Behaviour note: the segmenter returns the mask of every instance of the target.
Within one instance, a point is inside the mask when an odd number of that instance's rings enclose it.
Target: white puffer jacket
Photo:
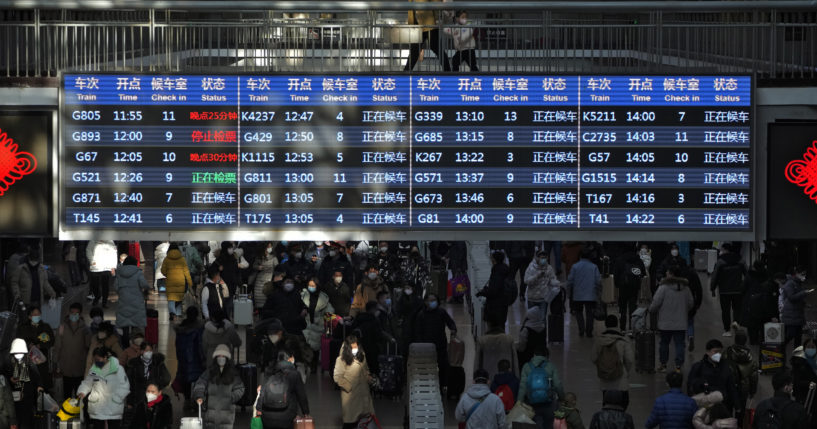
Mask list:
[[[130,386],[124,369],[120,365],[116,357],[110,357],[107,364],[101,369],[93,365],[77,391],[83,394],[88,398],[89,416],[95,420],[121,420],[123,414],[126,398],[130,391]]]

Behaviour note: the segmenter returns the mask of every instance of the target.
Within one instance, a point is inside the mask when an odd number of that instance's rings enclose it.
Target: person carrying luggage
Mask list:
[[[523,367],[520,382],[518,400],[523,401],[532,407],[535,413],[533,420],[539,428],[553,427],[554,412],[558,406],[558,398],[564,398],[564,392],[561,381],[555,367],[549,360],[549,351],[544,344],[538,344],[534,350],[534,357]]]
[[[309,406],[304,384],[300,375],[295,366],[295,358],[292,352],[285,350],[278,352],[278,361],[272,373],[268,375],[263,385],[259,387],[259,395],[255,405],[256,415],[261,417],[264,429],[291,429],[299,409],[302,415],[309,417]]]
[[[465,423],[465,429],[504,429],[506,424],[505,419],[505,408],[501,400],[496,394],[492,393],[488,386],[489,376],[488,372],[484,369],[480,368],[475,371],[473,378],[474,382],[462,396],[457,405],[455,411],[455,417],[458,422]]]
[[[194,399],[205,411],[203,418],[204,427],[210,429],[232,429],[234,425],[236,412],[236,403],[243,397],[245,389],[237,369],[231,358],[231,353],[227,345],[220,343],[212,354],[212,360],[207,370],[202,374],[193,387],[192,394]]]

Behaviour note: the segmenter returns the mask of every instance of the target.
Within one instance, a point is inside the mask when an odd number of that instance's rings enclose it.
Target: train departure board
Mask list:
[[[181,235],[211,231],[249,237],[297,232],[338,236],[342,233],[419,233],[427,237],[446,232],[487,233],[490,238],[537,231],[692,231],[752,232],[752,79],[745,75],[524,75],[520,74],[264,75],[66,74],[61,77],[60,236],[67,237],[101,231],[131,231]]]

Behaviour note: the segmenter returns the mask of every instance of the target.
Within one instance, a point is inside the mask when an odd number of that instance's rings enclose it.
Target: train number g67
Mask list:
[[[72,119],[77,120],[100,120],[101,116],[100,111],[96,110],[97,111],[72,111]]]
[[[77,161],[84,162],[91,162],[96,160],[98,153],[96,152],[78,152],[75,154],[75,158]]]

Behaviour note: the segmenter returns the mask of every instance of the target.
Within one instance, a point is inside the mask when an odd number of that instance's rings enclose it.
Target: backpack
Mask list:
[[[624,283],[628,288],[632,290],[636,290],[640,288],[641,279],[644,277],[644,274],[639,266],[631,263],[627,263],[625,267],[624,276]]]
[[[509,276],[510,277],[506,277],[503,283],[503,293],[506,301],[506,305],[510,306],[515,302],[518,296],[518,287],[514,278]]]
[[[515,403],[515,399],[512,390],[509,385],[503,384],[498,387],[494,393],[499,397],[503,404],[506,413],[508,413],[513,407]]]
[[[276,411],[282,411],[288,409],[288,398],[289,386],[286,374],[282,371],[277,371],[269,377],[265,385],[263,406],[263,410]]]
[[[795,402],[789,399],[784,405],[780,405],[773,398],[768,401],[770,401],[770,406],[763,409],[763,412],[755,414],[753,427],[757,429],[781,429],[784,427],[783,416],[783,412],[787,407]]]
[[[527,391],[528,403],[532,405],[541,404],[547,404],[551,402],[550,392],[551,388],[550,383],[551,383],[550,378],[543,366],[548,362],[544,361],[538,365],[532,365],[532,368],[527,378]]]
[[[601,380],[610,381],[617,380],[623,376],[624,370],[622,360],[616,346],[616,342],[602,346],[596,363],[598,376]]]

